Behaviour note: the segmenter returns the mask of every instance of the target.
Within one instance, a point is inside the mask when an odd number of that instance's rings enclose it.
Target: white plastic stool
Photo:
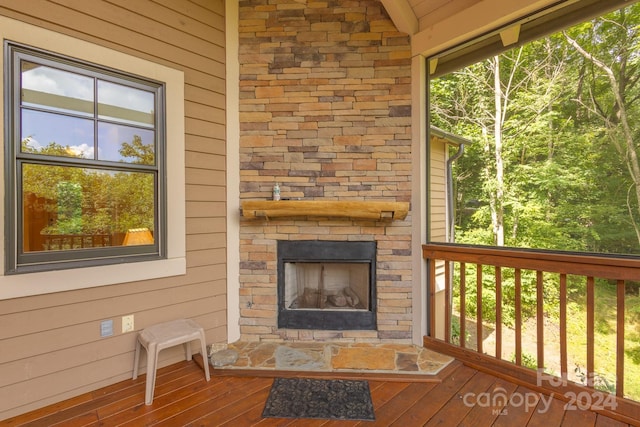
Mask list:
[[[181,344],[185,346],[186,360],[192,360],[190,342],[194,340],[200,340],[206,380],[209,382],[210,378],[206,348],[204,329],[191,319],[180,319],[162,323],[151,326],[139,332],[137,339],[134,362],[133,379],[137,379],[139,364],[140,352],[141,346],[145,347],[147,354],[147,370],[145,400],[146,405],[152,404],[154,392],[158,355],[161,350]]]

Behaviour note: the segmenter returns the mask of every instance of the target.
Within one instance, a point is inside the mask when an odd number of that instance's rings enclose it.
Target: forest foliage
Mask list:
[[[456,226],[456,241],[463,243],[618,254],[640,254],[640,168],[638,164],[638,142],[640,135],[639,41],[640,5],[634,4],[615,12],[506,52],[431,81],[430,86],[431,124],[473,141],[454,165]]]

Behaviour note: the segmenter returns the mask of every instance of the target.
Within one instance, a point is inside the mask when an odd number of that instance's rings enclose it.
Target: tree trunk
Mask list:
[[[494,127],[494,141],[495,139],[494,152],[496,169],[495,176],[496,181],[495,188],[495,205],[492,214],[493,227],[497,246],[504,246],[504,168],[502,154],[502,123],[503,119],[502,106],[502,95],[500,75],[500,67],[499,56],[495,56],[493,61],[494,67],[494,96],[495,104]]]
[[[585,50],[574,40],[565,34],[566,39],[579,53],[606,74],[610,82],[611,90],[618,108],[617,116],[618,120],[614,123],[606,117],[602,116],[608,129],[608,134],[611,140],[623,158],[628,170],[633,183],[636,202],[636,213],[640,216],[640,165],[634,143],[633,137],[633,133],[629,124],[627,114],[627,107],[617,79],[612,69],[593,55]],[[640,243],[640,231],[633,217],[633,213],[630,209],[631,220],[637,235]],[[622,145],[618,139],[618,133],[622,133]]]

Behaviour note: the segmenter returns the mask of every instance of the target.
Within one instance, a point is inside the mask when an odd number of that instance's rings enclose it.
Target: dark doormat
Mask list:
[[[327,380],[296,378],[276,378],[273,384],[263,412],[263,417],[332,419],[339,420],[375,420],[374,412],[368,382],[355,380]]]

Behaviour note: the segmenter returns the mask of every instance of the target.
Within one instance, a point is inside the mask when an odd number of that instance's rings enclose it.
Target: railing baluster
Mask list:
[[[619,398],[624,396],[624,353],[625,323],[625,280],[617,280],[617,316],[616,339],[616,394]]]
[[[567,278],[566,274],[560,274],[560,288],[559,303],[560,305],[559,309],[560,335],[559,337],[560,341],[560,353],[561,375],[564,380],[568,377],[568,367],[567,344]]]
[[[476,310],[477,317],[476,332],[477,351],[483,354],[483,332],[482,309],[482,264],[476,264]]]
[[[544,370],[544,303],[543,280],[543,272],[539,270],[536,273],[536,283],[537,305],[536,313],[537,337],[537,365],[539,370]]]
[[[500,359],[502,359],[502,276],[501,267],[497,266],[495,267],[496,287],[496,346],[495,350],[496,352],[495,356]]]
[[[435,301],[436,287],[436,259],[430,259],[428,263],[429,271],[429,334],[432,338],[436,338],[436,305]]]
[[[591,275],[587,279],[587,384],[590,388],[594,386],[594,377],[595,373],[594,358],[594,347],[595,349],[594,341],[595,319],[595,302],[594,279]]]
[[[459,321],[460,329],[460,336],[459,341],[462,348],[466,348],[466,263],[462,262],[460,264],[460,317]]]
[[[450,343],[451,341],[451,288],[452,284],[451,275],[451,261],[445,261],[445,326],[445,337],[444,335],[445,342]]]
[[[522,317],[521,294],[521,269],[516,268],[514,273],[515,273],[515,344],[515,361],[517,365],[522,366]]]

